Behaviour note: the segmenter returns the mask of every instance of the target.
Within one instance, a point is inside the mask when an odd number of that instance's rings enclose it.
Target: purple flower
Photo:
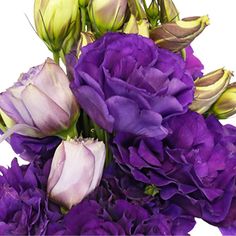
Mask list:
[[[213,224],[223,224],[230,210],[232,200],[235,195],[236,158],[235,145],[228,141],[234,137],[229,136],[228,127],[224,127],[212,116],[205,120],[201,115],[193,112],[188,112],[185,114],[170,118],[166,123],[169,133],[166,139],[161,142],[154,138],[135,138],[130,135],[120,133],[114,140],[115,145],[114,152],[116,160],[121,165],[123,169],[132,174],[135,179],[148,184],[153,184],[160,189],[160,195],[163,200],[170,200],[174,203],[182,207],[194,216],[199,217]]]
[[[193,96],[193,79],[185,69],[185,64],[180,55],[177,55],[167,50],[158,48],[152,40],[136,35],[131,34],[127,35],[119,33],[108,33],[103,37],[90,44],[82,49],[82,53],[77,64],[74,69],[74,79],[70,85],[80,105],[90,117],[93,120],[100,126],[109,132],[116,131],[124,131],[143,136],[163,138],[167,134],[167,130],[162,126],[162,120],[173,115],[185,112],[188,106],[192,102]],[[70,72],[72,67],[68,66]]]
[[[58,207],[48,201],[45,190],[49,168],[48,169],[50,163],[46,164],[43,169],[33,164],[26,166],[19,166],[16,159],[13,159],[11,168],[7,169],[1,167],[0,186],[0,235],[43,235],[63,232],[58,223],[61,217]]]
[[[45,161],[51,158],[52,158],[57,147],[61,142],[61,139],[60,139],[56,137],[48,137],[40,139],[38,138],[33,138],[17,134],[13,134],[10,139],[10,144],[13,149],[16,153],[20,155],[21,158],[25,160],[30,162],[41,159]]]
[[[203,75],[202,71],[204,68],[203,64],[201,62],[198,58],[194,56],[194,52],[191,46],[189,46],[185,49],[186,51],[186,69],[193,77],[195,79],[199,77],[202,77]]]
[[[145,186],[143,183],[136,183],[132,178],[120,171],[118,171],[119,167],[115,166],[112,171],[104,176],[102,183],[99,188],[85,200],[78,205],[72,208],[69,213],[65,216],[64,222],[66,230],[66,234],[79,235],[186,235],[193,227],[195,223],[193,217],[186,215],[182,209],[174,205],[168,205],[163,208],[158,205],[160,205],[158,199],[144,194]]]

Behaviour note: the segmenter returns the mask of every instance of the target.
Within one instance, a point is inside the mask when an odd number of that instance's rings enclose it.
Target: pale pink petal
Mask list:
[[[53,61],[51,59],[47,59],[42,69],[33,80],[33,84],[41,90],[46,94],[59,106],[70,116],[74,112],[74,108],[77,107],[75,98],[69,86],[69,81],[66,75],[62,69]]]
[[[58,180],[59,180],[64,166],[65,158],[64,142],[62,142],[58,147],[55,152],[51,166],[51,170],[48,179],[47,191],[49,194],[58,182]]]
[[[25,106],[29,112],[33,120],[35,125],[41,130],[43,134],[47,135],[51,135],[53,134],[55,130],[59,131],[63,129],[68,128],[69,124],[69,119],[68,114],[44,93],[38,89],[38,88],[31,84],[26,87],[22,93],[22,100]]]
[[[93,141],[92,143],[88,141],[83,144],[92,152],[95,157],[95,169],[94,173],[93,180],[88,190],[87,195],[93,191],[100,183],[102,177],[104,165],[105,164],[106,152],[106,148],[103,142]]]
[[[58,202],[62,203],[69,208],[78,203],[85,197],[89,187],[91,184],[93,178],[94,172],[95,157],[94,156],[89,149],[86,148],[82,143],[64,142],[65,152],[65,157],[66,157],[62,173],[60,178],[55,186],[50,193],[50,197]]]
[[[0,108],[12,119],[17,123],[25,123],[31,126],[34,126],[33,122],[30,116],[30,115],[22,102],[18,97],[15,97],[15,94],[10,90],[1,94],[0,95]]]

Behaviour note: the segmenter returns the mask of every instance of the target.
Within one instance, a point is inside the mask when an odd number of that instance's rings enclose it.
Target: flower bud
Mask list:
[[[159,0],[160,8],[160,20],[162,24],[165,23],[171,22],[175,22],[180,20],[179,17],[179,13],[175,5],[172,0]]]
[[[209,110],[211,106],[212,106],[225,90],[227,87],[230,81],[232,74],[230,71],[223,69],[219,69],[204,76],[195,80],[195,89],[194,100],[190,107],[190,109],[199,113],[202,114]]]
[[[139,20],[146,19],[147,17],[145,11],[142,6],[139,0],[128,0],[128,6],[130,14],[134,15],[137,20]]]
[[[148,21],[144,19],[142,20],[137,21],[134,15],[131,14],[129,21],[128,21],[124,27],[123,32],[127,34],[138,34],[145,37],[149,37],[149,25]]]
[[[127,0],[115,0],[117,1],[109,0],[92,0],[89,5],[88,7],[88,11],[90,19],[95,28],[100,32],[98,33],[104,33],[108,31],[115,31],[122,27],[123,23],[124,25],[126,11],[127,7]]]
[[[79,41],[77,47],[77,56],[79,59],[79,55],[80,57],[82,47],[86,46],[91,43],[95,41],[95,37],[92,32],[81,32],[80,40]]]
[[[34,9],[34,18],[35,22],[36,30],[39,36],[46,44],[49,49],[54,53],[58,53],[62,49],[63,45],[67,52],[68,52],[70,48],[78,38],[79,34],[80,26],[80,18],[78,0],[71,0],[67,1],[63,0],[35,0]]]
[[[95,141],[91,139],[85,140],[79,140],[63,141],[56,151],[54,155],[48,180],[47,191],[50,198],[54,201],[60,204],[69,209],[80,202],[99,185],[102,175],[105,161],[106,153],[106,149],[104,143],[102,142]]]
[[[89,0],[79,0],[79,6],[82,7],[87,7],[89,3]]]
[[[229,85],[225,91],[219,98],[216,102],[212,107],[211,112],[215,115],[220,119],[226,119],[236,113],[236,83],[233,83]]]
[[[194,17],[186,18],[182,20],[170,23],[163,24],[160,26],[154,29],[150,32],[150,37],[154,42],[160,46],[160,47],[165,48],[174,52],[177,52],[187,47],[209,24],[209,20],[208,16],[205,16],[201,17]]]
[[[8,132],[13,132],[22,134],[28,136],[41,138],[43,137],[56,135],[62,137],[66,137],[68,130],[72,132],[79,115],[79,109],[74,96],[69,87],[69,81],[66,75],[62,69],[50,59],[47,59],[45,63],[39,66],[31,68],[28,73],[22,74],[17,83],[6,91],[0,94],[0,108],[7,116],[13,120],[15,124],[11,129],[7,131],[6,135],[12,135]]]
[[[157,22],[159,18],[159,7],[156,1],[157,0],[152,0],[151,4],[150,5],[146,11],[148,18],[152,25],[155,26],[157,25]]]

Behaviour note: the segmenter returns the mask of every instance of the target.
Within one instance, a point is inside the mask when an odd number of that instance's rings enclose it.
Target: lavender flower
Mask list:
[[[233,139],[232,135],[227,134],[228,127],[223,127],[213,116],[206,120],[200,115],[193,112],[187,112],[186,114],[170,118],[166,124],[170,133],[163,143],[154,138],[135,138],[131,135],[120,133],[115,139],[116,148],[114,148],[114,152],[117,162],[121,165],[123,169],[132,174],[135,179],[148,184],[153,184],[160,189],[160,195],[163,200],[170,200],[174,203],[185,208],[192,215],[203,219],[212,224],[223,224],[230,211],[232,201],[235,195],[235,177],[236,159],[235,144],[228,141]]]
[[[90,117],[93,120],[100,126],[109,132],[116,131],[124,131],[139,135],[162,138],[167,135],[167,131],[162,125],[162,120],[168,117],[185,112],[188,106],[192,102],[193,96],[193,79],[185,69],[185,63],[180,56],[166,50],[158,48],[151,40],[137,35],[116,33],[108,33],[103,37],[90,44],[82,49],[82,53],[77,64],[74,69],[75,78],[71,84],[71,87],[80,105]]]
[[[103,142],[96,141],[92,139],[86,139],[84,140],[77,140],[63,141],[60,146],[56,150],[55,154],[53,157],[50,173],[48,179],[47,191],[50,198],[69,209],[80,202],[98,186],[101,180],[102,175],[105,161],[106,154],[106,150],[105,146]]]
[[[63,136],[65,131],[74,127],[78,117],[79,109],[76,103],[76,101],[69,87],[69,81],[66,75],[61,68],[50,59],[47,59],[45,63],[36,67],[32,68],[26,73],[21,75],[17,83],[6,91],[0,94],[0,109],[10,118],[14,121],[14,126],[7,128],[12,128],[8,136],[13,133],[19,133],[23,135],[40,138],[54,135]]]

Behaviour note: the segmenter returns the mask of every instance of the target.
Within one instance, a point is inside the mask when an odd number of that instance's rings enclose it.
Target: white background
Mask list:
[[[33,0],[1,0],[0,5],[0,92],[13,84],[22,72],[26,72],[31,67],[43,63],[46,58],[51,55],[44,44],[42,43],[33,30],[27,20],[25,15],[26,13],[33,25]],[[236,25],[235,27],[236,4],[235,0],[174,0],[180,12],[182,18],[189,16],[204,15],[208,14],[211,20],[211,24],[200,37],[196,39],[192,45],[197,55],[202,61],[205,66],[205,72],[209,72],[224,66],[228,69],[236,71]],[[210,236],[216,236],[221,235],[217,228],[208,225],[198,219],[198,224],[190,235],[197,236],[207,235]],[[11,150],[7,142],[0,144],[0,165],[9,165],[11,160],[15,155]],[[227,122],[236,124],[234,117],[227,121]]]

